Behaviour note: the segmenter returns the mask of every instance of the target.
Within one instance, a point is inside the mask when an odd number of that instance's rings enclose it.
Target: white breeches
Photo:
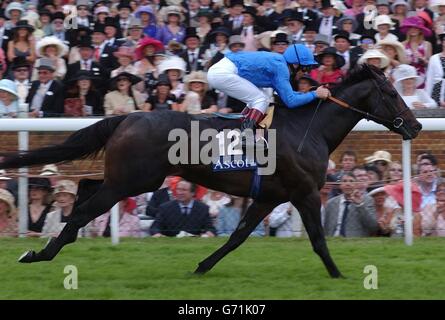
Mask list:
[[[248,108],[253,108],[265,113],[269,104],[269,97],[264,92],[249,81],[239,76],[237,68],[234,63],[227,58],[224,58],[209,69],[207,76],[210,87],[218,90],[226,94],[247,104]]]

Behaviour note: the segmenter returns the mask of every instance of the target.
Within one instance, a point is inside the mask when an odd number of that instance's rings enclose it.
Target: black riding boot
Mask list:
[[[242,137],[242,145],[243,149],[248,147],[258,149],[264,149],[265,147],[263,143],[257,143],[255,140],[255,136],[257,124],[264,118],[264,114],[257,110],[252,108],[246,115],[241,125]],[[248,139],[244,133],[245,129],[251,129],[253,136]]]

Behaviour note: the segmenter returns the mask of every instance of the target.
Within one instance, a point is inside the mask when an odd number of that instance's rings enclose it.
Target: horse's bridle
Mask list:
[[[355,107],[350,105],[344,101],[340,99],[331,96],[327,98],[342,107],[346,108],[361,114],[368,120],[373,120],[379,123],[385,123],[397,129],[401,127],[405,123],[401,116],[410,109],[406,106],[402,111],[398,112],[392,121],[382,118],[368,112],[366,112]],[[385,106],[388,108],[388,105],[392,109],[391,104],[388,104],[384,96],[381,91],[383,85],[387,84],[387,80],[385,76],[385,78],[380,85],[375,79],[372,80],[373,84],[377,87],[379,94]]]

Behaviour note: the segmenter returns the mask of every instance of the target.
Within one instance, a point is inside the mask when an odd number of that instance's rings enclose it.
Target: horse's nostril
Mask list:
[[[422,125],[420,122],[419,124],[414,127],[414,128],[417,132],[421,131],[422,127]]]

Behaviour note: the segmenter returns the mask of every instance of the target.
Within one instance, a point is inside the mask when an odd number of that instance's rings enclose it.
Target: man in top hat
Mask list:
[[[120,27],[119,22],[116,18],[112,17],[106,17],[105,20],[104,31],[105,31],[107,46],[112,46],[115,52],[125,41],[122,37],[122,33]]]
[[[322,16],[317,20],[315,24],[319,34],[322,34],[328,36],[328,40],[330,43],[332,36],[337,29],[336,22],[339,19],[335,16],[335,12],[331,0],[322,0],[322,4],[321,8]]]
[[[62,83],[54,79],[55,66],[52,60],[47,58],[41,58],[38,70],[38,80],[32,82],[31,88],[25,102],[29,104],[29,117],[53,117],[62,116],[64,112],[63,104],[64,98],[64,87]]]
[[[318,18],[318,15],[316,11],[312,10],[309,6],[309,1],[307,0],[299,0],[298,2],[299,6],[296,10],[303,16],[305,25],[314,24],[315,24]]]
[[[303,34],[305,26],[304,22],[305,23],[303,14],[294,10],[287,9],[287,14],[284,19],[288,34],[290,35],[290,39],[292,44],[298,43],[302,43]]]
[[[186,70],[187,74],[193,71],[197,71],[204,70],[205,62],[203,56],[207,48],[206,46],[200,46],[200,38],[196,32],[196,28],[192,27],[187,27],[184,42],[186,48],[180,56],[186,63]]]
[[[119,25],[123,36],[125,37],[128,35],[128,31],[131,19],[130,14],[131,16],[131,9],[132,9],[128,0],[121,0],[118,6],[117,7],[119,11]]]
[[[123,45],[127,46],[136,47],[139,41],[142,39],[143,35],[143,27],[140,19],[136,18],[131,18],[130,21],[128,28],[128,34]]]
[[[21,56],[14,58],[12,66],[13,76],[13,80],[16,85],[17,89],[17,93],[19,98],[19,103],[24,103],[28,95],[31,84],[29,80],[30,78],[30,71],[31,65],[25,57]]]
[[[109,77],[109,73],[101,64],[101,63],[94,60],[94,52],[95,48],[91,42],[90,38],[82,38],[78,45],[80,57],[80,60],[74,63],[68,65],[66,74],[65,79],[65,85],[69,81],[81,70],[91,71],[94,77],[98,79],[94,84],[96,88],[105,94],[105,82]]]
[[[243,15],[242,28],[239,33],[237,32],[232,34],[240,34],[242,39],[245,43],[245,51],[256,51],[257,49],[255,36],[263,31],[261,27],[256,23],[256,14],[257,12],[255,8],[251,6],[247,6],[243,11]]]
[[[351,41],[349,37],[350,36],[348,32],[342,30],[335,34],[334,39],[335,44],[334,45],[336,49],[338,54],[342,56],[346,62],[342,68],[341,67],[342,71],[347,72],[350,66],[350,55]]]
[[[52,25],[52,31],[53,29],[52,35],[56,37],[66,44],[69,45],[69,43],[66,34],[66,30],[64,26],[64,22],[65,16],[63,12],[55,12],[52,16],[51,27]]]
[[[288,47],[289,45],[288,34],[287,34],[283,32],[280,32],[275,35],[275,36],[271,41],[271,51],[274,52],[278,53],[283,54]]]
[[[110,74],[112,70],[117,69],[118,65],[117,61],[113,54],[117,49],[117,47],[108,44],[105,31],[105,26],[102,24],[96,23],[91,37],[92,41],[93,51],[93,60],[97,62],[105,69],[107,74]],[[121,41],[119,40],[118,44],[120,47]]]
[[[228,7],[229,14],[223,17],[223,22],[225,27],[226,27],[230,30],[232,34],[240,34],[242,28],[242,24],[244,17],[242,13],[244,8],[244,4],[243,0],[231,0],[229,8]]]

